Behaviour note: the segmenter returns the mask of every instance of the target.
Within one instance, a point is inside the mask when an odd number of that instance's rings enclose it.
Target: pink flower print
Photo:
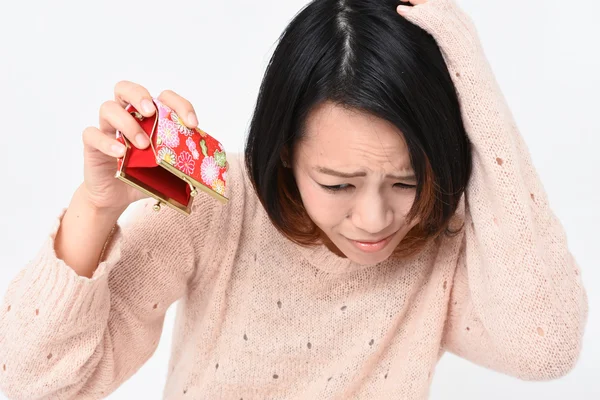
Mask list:
[[[186,144],[192,155],[195,160],[199,159],[199,153],[197,150],[196,144],[191,137],[188,137],[186,140]]]
[[[200,156],[199,152],[197,150],[196,144],[191,137],[188,137],[186,140],[186,144],[192,155],[195,160],[198,160]]]
[[[160,119],[164,119],[168,118],[169,113],[171,110],[161,103],[157,101],[156,100],[156,104],[158,109],[158,115]]]
[[[157,162],[159,162],[163,160],[172,165],[176,165],[177,158],[176,154],[171,148],[167,147],[162,147],[158,152],[157,158]]]
[[[167,119],[160,119],[158,126],[158,138],[167,146],[171,148],[176,148],[180,144],[179,138],[179,134],[176,125],[171,121]]]
[[[186,126],[185,125],[179,116],[173,111],[172,110],[170,117],[176,126],[178,130],[186,136],[191,136],[192,134],[192,130]]]
[[[212,156],[204,157],[201,167],[201,175],[202,179],[208,186],[212,186],[213,182],[218,178],[219,172],[219,168],[216,162]]]
[[[192,157],[192,156],[189,152],[183,151],[182,151],[179,156],[177,164],[177,168],[185,174],[190,176],[193,172],[195,167],[195,162]]]
[[[222,195],[226,194],[225,193],[225,185],[224,181],[220,179],[215,179],[217,180],[214,180],[211,186],[213,190]]]
[[[222,177],[225,182],[227,181],[227,177],[228,173],[227,171],[223,171],[222,173]]]
[[[189,150],[192,151],[190,150],[196,149],[196,145],[192,138],[190,137],[189,136],[186,140],[186,145],[187,145]]]

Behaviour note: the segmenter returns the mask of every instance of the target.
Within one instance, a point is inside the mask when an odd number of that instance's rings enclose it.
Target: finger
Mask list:
[[[83,132],[82,136],[84,145],[97,150],[107,155],[118,158],[122,157],[125,153],[126,147],[117,140],[110,137],[95,127],[88,127]]]
[[[406,14],[410,12],[412,8],[412,6],[404,5],[398,5],[397,8],[397,13],[401,15],[402,15]]]
[[[429,0],[400,0],[400,2],[405,4],[397,6],[397,12],[401,15],[403,15],[409,13],[414,8],[412,7],[419,5],[424,4]]]
[[[135,118],[114,101],[107,101],[100,106],[99,130],[105,133],[114,135],[115,131],[118,130],[138,148],[142,149],[146,148],[150,144],[148,136],[141,127]]]
[[[193,107],[189,101],[170,90],[165,90],[159,95],[158,99],[168,107],[174,110],[178,116],[180,116],[187,127],[192,128],[197,127],[198,123],[197,117],[195,111]]]
[[[128,81],[120,81],[115,85],[114,92],[115,100],[120,106],[124,107],[129,104],[133,105],[143,116],[148,117],[152,116],[155,113],[156,109],[149,92],[141,85]]]

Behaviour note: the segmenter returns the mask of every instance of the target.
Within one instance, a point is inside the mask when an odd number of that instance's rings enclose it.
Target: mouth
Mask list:
[[[380,251],[384,249],[389,243],[394,236],[396,232],[395,232],[389,236],[382,239],[365,241],[361,240],[356,240],[348,239],[355,247],[363,252],[368,253],[372,253]]]

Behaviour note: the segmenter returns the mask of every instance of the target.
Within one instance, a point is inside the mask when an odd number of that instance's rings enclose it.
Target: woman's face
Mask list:
[[[408,149],[401,132],[389,122],[355,110],[348,110],[332,103],[325,103],[312,111],[308,118],[305,137],[295,146],[293,158],[293,172],[307,213],[314,222],[346,257],[360,264],[378,263],[388,258],[406,234],[419,220],[407,224],[406,216],[413,204],[416,192],[416,181],[411,165]]]

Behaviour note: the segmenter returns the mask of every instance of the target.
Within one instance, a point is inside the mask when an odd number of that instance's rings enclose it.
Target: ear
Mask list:
[[[289,155],[289,150],[288,146],[284,146],[284,147],[281,152],[280,158],[281,158],[282,165],[286,168],[291,168],[291,161]]]

